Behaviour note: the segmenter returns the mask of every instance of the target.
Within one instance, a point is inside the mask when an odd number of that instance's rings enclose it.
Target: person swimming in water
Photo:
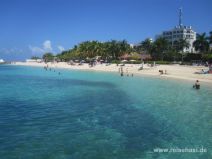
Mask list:
[[[199,80],[196,80],[195,85],[194,83],[193,88],[200,89],[200,84]]]

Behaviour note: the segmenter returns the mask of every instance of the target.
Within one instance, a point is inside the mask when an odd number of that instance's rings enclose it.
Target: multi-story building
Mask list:
[[[184,39],[189,43],[189,47],[188,48],[184,48],[183,51],[184,52],[194,53],[195,51],[194,46],[193,48],[193,43],[196,39],[196,33],[192,28],[191,26],[183,26],[182,21],[182,9],[180,9],[179,16],[179,25],[172,29],[168,31],[162,31],[164,32],[160,35],[158,35],[157,34],[156,39],[161,37],[164,38],[170,42],[173,47],[176,43],[174,42],[181,40],[179,39]]]

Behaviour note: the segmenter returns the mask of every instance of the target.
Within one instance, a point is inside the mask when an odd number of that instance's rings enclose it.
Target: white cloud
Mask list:
[[[41,55],[47,52],[50,52],[55,53],[59,51],[60,52],[64,51],[66,49],[61,45],[60,45],[53,47],[51,41],[49,40],[45,40],[42,44],[42,45],[41,47],[29,45],[28,47],[32,55]]]
[[[41,54],[45,52],[44,49],[37,47],[36,47],[29,45],[29,49],[31,50],[32,54]]]
[[[14,54],[20,54],[24,52],[23,50],[15,47],[16,48],[1,48],[0,51],[1,54],[5,54],[7,55]]]
[[[60,52],[64,51],[65,50],[64,47],[59,45],[58,47],[57,47]]]
[[[32,54],[42,54],[48,52],[53,52],[53,47],[52,49],[51,41],[49,40],[47,40],[43,42],[43,46],[41,47],[33,46],[29,45],[29,48]]]
[[[46,50],[52,51],[53,50],[51,45],[51,41],[49,40],[45,40],[47,41],[44,41],[43,45],[43,49]]]

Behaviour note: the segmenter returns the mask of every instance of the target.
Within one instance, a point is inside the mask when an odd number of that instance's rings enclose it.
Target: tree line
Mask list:
[[[86,41],[74,46],[73,48],[62,52],[54,56],[53,53],[45,53],[42,58],[47,62],[56,59],[60,61],[81,60],[89,60],[97,56],[101,57],[101,59],[109,61],[114,60],[119,60],[121,56],[126,54],[130,55],[134,54],[151,54],[152,60],[159,61],[164,61],[162,60],[171,61],[183,61],[186,57],[191,55],[196,56],[196,59],[212,59],[212,52],[210,49],[210,43],[212,46],[212,30],[207,37],[205,33],[201,34],[197,34],[196,41],[194,41],[193,45],[197,53],[194,54],[190,53],[186,53],[182,50],[190,46],[186,39],[181,39],[176,41],[172,44],[164,38],[157,38],[154,42],[149,39],[146,39],[138,44],[139,45],[131,46],[126,40],[116,41],[118,40],[113,40],[105,42],[93,41]],[[136,57],[139,58],[139,56]],[[32,57],[35,58],[37,57]]]

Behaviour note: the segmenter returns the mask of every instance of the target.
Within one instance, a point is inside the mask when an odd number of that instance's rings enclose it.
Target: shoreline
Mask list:
[[[127,73],[130,77],[133,73],[133,76],[140,76],[142,75],[155,77],[163,79],[170,79],[191,81],[194,83],[197,79],[205,83],[212,84],[212,74],[195,74],[195,72],[200,72],[203,68],[203,70],[207,70],[209,68],[202,66],[191,66],[171,65],[158,65],[154,67],[151,67],[146,64],[143,66],[143,70],[138,70],[141,65],[142,64],[126,64],[123,67],[124,77]],[[97,64],[97,65],[93,67],[89,67],[89,65],[85,63],[86,64],[80,65],[73,65],[75,66],[70,65],[65,62],[53,63],[47,63],[25,62],[16,62],[9,65],[25,66],[40,67],[45,67],[48,65],[49,68],[58,69],[56,68],[75,70],[91,71],[108,72],[115,72],[120,74],[119,70],[121,66],[117,66],[116,64],[111,64],[107,67],[106,64]],[[167,74],[164,74],[160,75],[159,70],[167,71]]]

